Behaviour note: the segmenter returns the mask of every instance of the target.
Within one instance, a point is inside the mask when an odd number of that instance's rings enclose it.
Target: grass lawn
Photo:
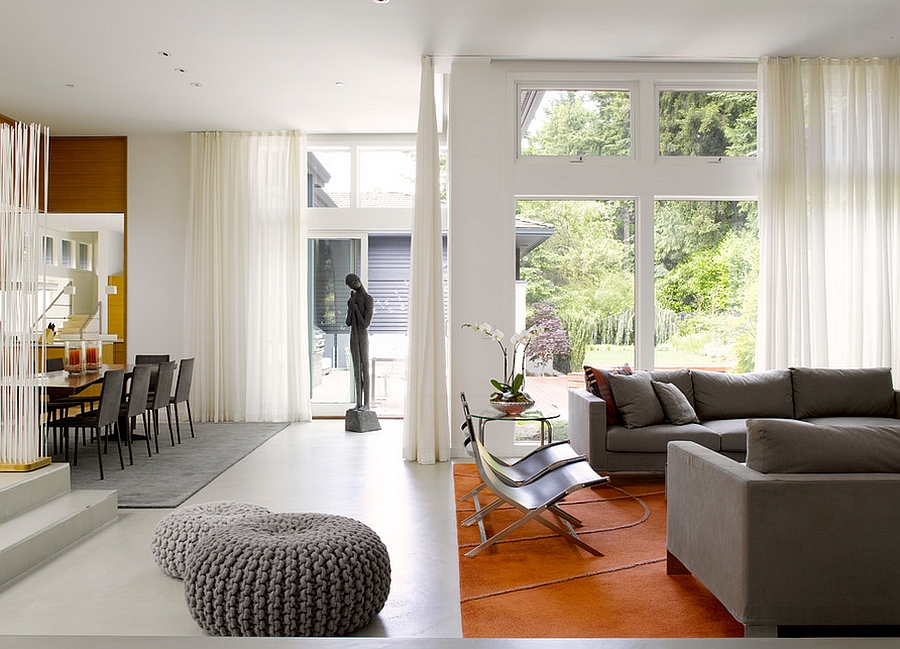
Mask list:
[[[655,351],[655,364],[656,368],[671,367],[679,368],[683,367],[716,368],[731,369],[734,365],[734,361],[727,359],[714,359],[701,354],[671,350],[659,349]],[[585,356],[584,364],[597,367],[621,365],[627,363],[634,366],[634,346],[594,345],[588,347]]]

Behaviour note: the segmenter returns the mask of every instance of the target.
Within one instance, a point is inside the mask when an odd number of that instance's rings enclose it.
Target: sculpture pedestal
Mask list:
[[[346,411],[345,416],[345,431],[350,432],[368,432],[382,430],[376,413],[371,410],[363,410],[354,408]]]

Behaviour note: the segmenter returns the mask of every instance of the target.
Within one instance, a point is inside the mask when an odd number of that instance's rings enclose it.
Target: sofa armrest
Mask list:
[[[569,440],[576,452],[586,456],[592,468],[596,471],[607,471],[607,453],[606,449],[607,419],[606,401],[583,389],[570,389],[568,397],[569,413]]]
[[[900,591],[900,567],[893,561],[900,525],[900,474],[882,473],[844,474],[763,474],[691,442],[670,442],[668,446],[667,495],[667,551],[696,576],[738,621],[748,626],[848,624],[896,624],[900,617],[900,602],[882,594]]]

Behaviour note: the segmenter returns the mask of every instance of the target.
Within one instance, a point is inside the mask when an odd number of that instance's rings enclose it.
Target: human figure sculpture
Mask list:
[[[369,351],[368,328],[372,320],[374,308],[374,301],[370,294],[366,291],[359,277],[354,274],[347,274],[345,281],[346,285],[351,289],[348,305],[346,325],[350,327],[350,348],[353,363],[357,410],[369,410],[370,381],[369,372]]]

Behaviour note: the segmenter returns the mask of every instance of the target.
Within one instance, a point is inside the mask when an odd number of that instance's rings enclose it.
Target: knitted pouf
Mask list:
[[[313,513],[275,514],[239,522],[211,533],[200,540],[188,557],[184,578],[185,596],[192,615],[201,627],[210,634],[226,636],[335,636],[350,633],[367,624],[382,608],[390,591],[390,563],[387,549],[377,534],[361,522],[341,516]]]
[[[224,501],[215,501],[181,507],[164,517],[155,528],[151,541],[151,552],[157,564],[165,573],[177,578],[183,578],[186,556],[202,536],[223,525],[227,525],[250,516],[269,515],[269,510],[258,505],[247,503]]]

